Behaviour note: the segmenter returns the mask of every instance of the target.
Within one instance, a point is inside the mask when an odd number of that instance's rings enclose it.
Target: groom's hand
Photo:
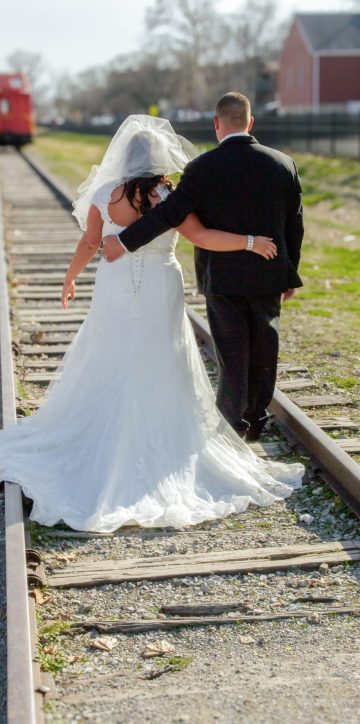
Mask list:
[[[103,256],[107,261],[112,262],[121,257],[125,253],[125,249],[120,242],[118,237],[115,235],[109,235],[102,238],[103,250]]]

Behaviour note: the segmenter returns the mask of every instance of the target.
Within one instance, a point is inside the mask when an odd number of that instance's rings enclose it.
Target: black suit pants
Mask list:
[[[239,432],[266,415],[266,409],[272,399],[275,385],[279,342],[280,295],[229,296],[210,293],[207,297],[207,309],[209,322],[215,345],[219,371],[219,381],[217,399],[217,406],[232,427]]]

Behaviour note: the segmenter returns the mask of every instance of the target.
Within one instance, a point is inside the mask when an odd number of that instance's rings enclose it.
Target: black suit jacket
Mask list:
[[[190,212],[195,212],[206,227],[242,234],[262,235],[272,237],[277,246],[277,257],[272,260],[266,260],[258,254],[246,251],[230,252],[212,252],[197,248],[195,252],[195,263],[199,290],[205,293],[250,295],[249,294],[275,294],[303,285],[297,273],[303,232],[300,182],[294,160],[279,151],[260,145],[253,136],[231,136],[214,149],[201,155],[188,165],[176,189],[167,199],[121,233],[118,237],[129,251],[135,251],[168,229],[178,227]]]

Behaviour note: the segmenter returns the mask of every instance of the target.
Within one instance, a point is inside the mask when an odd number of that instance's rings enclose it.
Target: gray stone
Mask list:
[[[177,544],[173,543],[166,549],[166,553],[170,554],[174,554],[177,553],[178,550],[176,545]]]
[[[331,573],[337,574],[344,570],[344,566],[340,564],[331,568]]]

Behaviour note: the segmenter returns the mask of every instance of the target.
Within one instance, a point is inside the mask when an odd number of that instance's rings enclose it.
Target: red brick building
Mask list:
[[[295,15],[281,58],[278,84],[279,96],[282,110],[290,112],[302,112],[339,111],[348,108],[351,102],[360,102],[360,13],[308,13]]]

